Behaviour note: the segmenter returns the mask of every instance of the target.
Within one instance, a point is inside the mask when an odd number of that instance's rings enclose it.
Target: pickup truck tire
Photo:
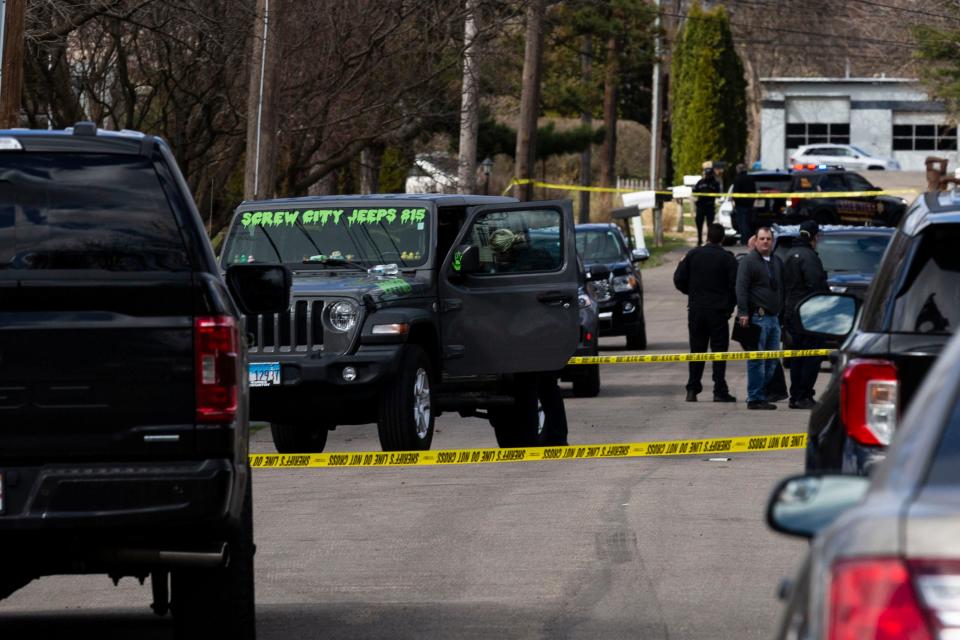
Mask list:
[[[627,348],[633,350],[645,350],[647,347],[647,339],[645,325],[645,319],[641,312],[640,320],[632,329],[628,331],[626,338]]]
[[[252,501],[252,487],[248,480],[239,529],[231,534],[228,539],[229,557],[226,567],[214,569],[179,569],[171,572],[171,608],[173,612],[175,635],[178,640],[222,637],[249,640],[255,640],[254,555]]]
[[[407,345],[401,361],[399,372],[392,380],[388,381],[380,397],[378,428],[379,440],[384,451],[429,450],[432,441],[435,417],[433,410],[433,373],[430,361],[425,351],[418,345]]]
[[[538,385],[536,380],[518,381],[514,404],[502,407],[491,407],[489,411],[489,420],[494,429],[498,445],[503,448],[537,446],[548,446],[566,438],[566,417],[562,396],[555,381],[544,378]]]
[[[323,451],[327,440],[329,427],[323,424],[316,426],[312,425],[281,423],[271,423],[271,432],[274,445],[278,453],[319,453]]]
[[[582,375],[573,379],[573,394],[577,397],[595,397],[599,394],[601,385],[600,376],[599,365],[580,365],[584,371]]]

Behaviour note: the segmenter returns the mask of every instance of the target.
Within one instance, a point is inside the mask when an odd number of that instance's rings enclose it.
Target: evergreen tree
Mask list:
[[[727,12],[721,5],[706,12],[697,1],[691,9],[673,52],[671,102],[672,158],[676,176],[700,173],[703,160],[724,161],[729,167],[743,161],[747,138],[746,87],[742,63],[735,49]]]

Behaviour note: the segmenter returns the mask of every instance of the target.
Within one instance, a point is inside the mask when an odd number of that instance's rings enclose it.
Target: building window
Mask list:
[[[894,124],[893,129],[893,151],[957,151],[957,127],[946,125],[918,124]]]
[[[794,149],[804,145],[813,144],[850,144],[850,123],[787,123],[786,128],[786,148]]]

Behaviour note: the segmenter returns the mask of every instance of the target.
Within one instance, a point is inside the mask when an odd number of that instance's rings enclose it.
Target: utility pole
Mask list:
[[[257,0],[257,9],[251,51],[250,78],[247,105],[247,124],[244,199],[251,199],[273,196],[276,128],[274,104],[274,92],[277,47],[276,40],[276,17],[279,0]]]
[[[477,47],[477,13],[479,0],[467,0],[464,34],[464,50],[462,92],[458,172],[458,192],[467,194],[476,192],[476,175],[477,141],[479,122],[479,69],[476,61]]]
[[[2,61],[0,61],[0,128],[18,127],[21,104],[24,57],[24,40],[25,0],[4,0],[2,20]]]
[[[589,86],[592,74],[593,40],[591,35],[584,35],[582,39],[580,56],[581,72],[581,79],[585,86]],[[591,183],[591,173],[592,153],[591,146],[587,145],[581,153],[580,160],[580,186],[589,187]],[[590,223],[590,203],[591,197],[589,191],[584,190],[579,193],[579,206],[578,223]],[[581,125],[592,127],[592,114],[587,104],[581,114]]]
[[[660,184],[658,172],[658,165],[661,131],[661,114],[660,81],[661,77],[660,60],[662,53],[660,31],[661,26],[660,7],[660,0],[654,0],[655,15],[655,48],[652,81],[651,141],[650,158],[650,179],[651,189],[656,191]],[[662,206],[658,203],[654,208],[654,245],[658,247],[663,245]]]
[[[520,119],[517,136],[515,175],[516,180],[529,180],[533,178],[535,159],[535,142],[539,101],[539,69],[543,31],[544,0],[530,0],[527,12],[525,53],[522,80],[522,88],[520,112]],[[532,183],[515,187],[518,197],[522,200],[527,201],[532,199],[533,189]]]

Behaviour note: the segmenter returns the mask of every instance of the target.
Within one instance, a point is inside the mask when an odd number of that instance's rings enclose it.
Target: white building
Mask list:
[[[898,78],[765,78],[761,80],[763,91],[761,130],[761,163],[764,169],[785,168],[793,152],[801,145],[823,143],[853,144],[877,155],[897,159],[904,170],[924,170],[924,158],[932,155],[949,159],[951,168],[958,165],[957,127],[949,121],[944,104],[932,100],[918,80]]]

